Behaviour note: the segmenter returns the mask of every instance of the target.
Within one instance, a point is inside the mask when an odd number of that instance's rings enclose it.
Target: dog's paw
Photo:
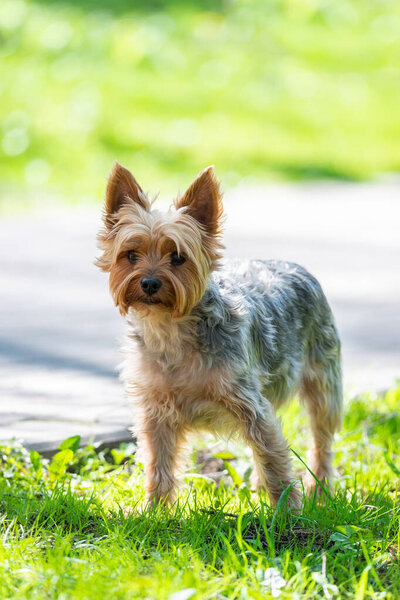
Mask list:
[[[303,479],[303,485],[307,496],[316,498],[322,500],[331,495],[332,489],[329,477],[326,473],[321,473],[315,474],[307,472]]]

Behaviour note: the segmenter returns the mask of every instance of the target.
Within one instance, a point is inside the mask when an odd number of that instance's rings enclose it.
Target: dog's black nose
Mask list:
[[[145,293],[150,296],[156,293],[161,287],[162,283],[159,279],[153,278],[143,278],[141,281],[141,287],[144,293]]]

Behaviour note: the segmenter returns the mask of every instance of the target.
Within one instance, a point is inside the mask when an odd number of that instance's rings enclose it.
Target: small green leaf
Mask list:
[[[32,466],[32,467],[35,473],[35,475],[38,480],[42,478],[43,472],[41,458],[40,454],[37,451],[33,450],[30,454],[30,458]]]
[[[59,449],[60,450],[65,450],[69,449],[70,450],[74,453],[78,450],[80,443],[81,439],[81,435],[76,435],[70,437],[66,439],[60,444]]]
[[[336,531],[340,532],[342,534],[346,537],[348,537],[347,530],[345,525],[341,526],[342,525],[339,525],[335,527]]]
[[[227,460],[235,459],[236,457],[234,454],[228,451],[222,451],[213,455],[212,458]]]
[[[334,533],[330,536],[329,541],[334,542],[344,542],[348,541],[348,536],[342,533],[337,532],[335,533]]]
[[[347,524],[342,526],[336,526],[335,529],[340,534],[344,535],[348,540],[353,539],[358,539],[359,535],[362,534],[363,538],[370,538],[372,534],[370,530],[366,528],[359,527],[355,525],[351,525]]]
[[[243,484],[243,480],[232,465],[232,464],[225,460],[224,465],[232,479],[235,486],[239,487]]]
[[[71,449],[65,449],[55,454],[49,466],[49,470],[50,478],[52,481],[60,479],[64,476],[69,463],[72,461],[74,454]]]
[[[115,448],[111,450],[111,454],[116,465],[120,465],[123,461],[125,457],[125,453],[123,450],[119,450]]]
[[[37,472],[40,470],[41,470],[41,459],[40,455],[37,451],[33,450],[32,452],[31,450],[30,457],[31,463],[36,473]]]

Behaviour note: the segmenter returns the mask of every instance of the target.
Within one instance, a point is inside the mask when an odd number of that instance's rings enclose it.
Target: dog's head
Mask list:
[[[103,218],[104,226],[98,236],[99,244],[103,253],[96,261],[97,266],[110,274],[110,289],[115,302],[124,316],[131,306],[142,317],[155,316],[168,311],[174,319],[187,315],[200,300],[205,290],[210,272],[215,269],[221,256],[222,246],[220,238],[221,234],[222,202],[220,189],[212,167],[203,170],[182,196],[178,197],[171,209],[165,213],[155,209],[130,171],[116,163],[112,170],[107,185]]]

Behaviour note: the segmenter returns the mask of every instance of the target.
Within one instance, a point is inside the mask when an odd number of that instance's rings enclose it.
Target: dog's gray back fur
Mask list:
[[[261,380],[265,396],[275,404],[279,404],[300,388],[306,378],[321,377],[328,386],[339,386],[331,394],[340,396],[340,342],[331,311],[321,287],[316,279],[302,267],[297,264],[279,261],[244,261],[234,260],[225,262],[223,268],[212,275],[209,286],[201,301],[194,311],[197,321],[197,338],[199,348],[210,368],[228,364],[237,375],[239,384],[248,387],[253,377]]]

